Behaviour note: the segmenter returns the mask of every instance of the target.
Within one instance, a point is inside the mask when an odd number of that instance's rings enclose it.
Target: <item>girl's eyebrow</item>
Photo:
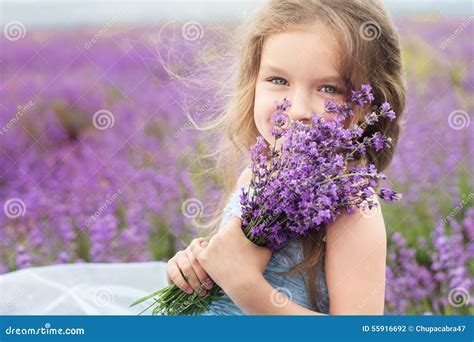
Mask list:
[[[282,69],[276,66],[268,64],[263,64],[261,68],[268,71],[273,71],[279,73],[284,73],[286,72]]]
[[[313,81],[315,82],[335,82],[340,83],[342,80],[340,74],[335,74],[337,75],[329,75],[318,78]],[[268,64],[263,64],[261,68],[263,69],[263,70],[276,72],[282,74],[286,74],[286,71],[276,66]]]

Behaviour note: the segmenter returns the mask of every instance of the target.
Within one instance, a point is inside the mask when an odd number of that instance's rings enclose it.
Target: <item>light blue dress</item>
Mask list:
[[[299,273],[289,276],[280,275],[274,272],[284,272],[288,271],[295,265],[303,260],[303,251],[301,242],[297,241],[292,241],[273,254],[263,274],[265,278],[281,295],[275,292],[276,296],[272,296],[272,301],[277,305],[282,305],[289,299],[302,306],[312,310],[327,314],[329,313],[329,301],[325,273],[321,272],[320,287],[322,303],[322,308],[312,307],[306,289],[307,273]],[[225,294],[222,298],[212,303],[206,312],[200,315],[246,315],[243,311],[233,303],[229,296]],[[233,216],[241,216],[241,210],[240,199],[241,189],[232,194],[224,210],[224,214],[219,229],[224,229],[227,225],[229,218]],[[241,188],[247,188],[248,184]]]

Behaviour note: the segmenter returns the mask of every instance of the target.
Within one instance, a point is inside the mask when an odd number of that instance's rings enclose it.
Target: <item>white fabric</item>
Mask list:
[[[133,315],[137,314],[150,305],[150,300],[129,309],[130,304],[140,298],[158,290],[167,285],[166,276],[166,262],[156,262],[132,263],[118,263],[114,264],[98,263],[65,264],[30,268],[0,275],[0,315]],[[151,310],[147,310],[148,315]]]

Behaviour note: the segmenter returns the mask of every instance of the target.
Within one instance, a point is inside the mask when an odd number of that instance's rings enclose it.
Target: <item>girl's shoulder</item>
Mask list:
[[[379,243],[386,241],[386,228],[382,211],[381,204],[375,191],[374,194],[369,198],[375,203],[375,207],[363,209],[357,208],[353,214],[342,212],[335,221],[327,226],[327,241],[332,242],[336,241],[345,236],[357,236],[357,243],[361,246],[365,245],[368,247],[378,242]]]

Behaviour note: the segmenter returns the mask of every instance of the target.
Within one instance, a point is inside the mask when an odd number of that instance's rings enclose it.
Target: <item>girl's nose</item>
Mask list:
[[[307,94],[300,92],[302,93],[294,93],[293,99],[289,98],[292,104],[289,110],[290,119],[294,121],[301,121],[306,123],[311,120],[311,112],[312,112],[310,104],[310,99]]]
[[[290,119],[293,121],[300,121],[307,124],[308,123],[310,122],[312,115],[311,117],[311,112],[310,110],[306,111],[297,111],[299,112],[291,111],[290,109]]]

